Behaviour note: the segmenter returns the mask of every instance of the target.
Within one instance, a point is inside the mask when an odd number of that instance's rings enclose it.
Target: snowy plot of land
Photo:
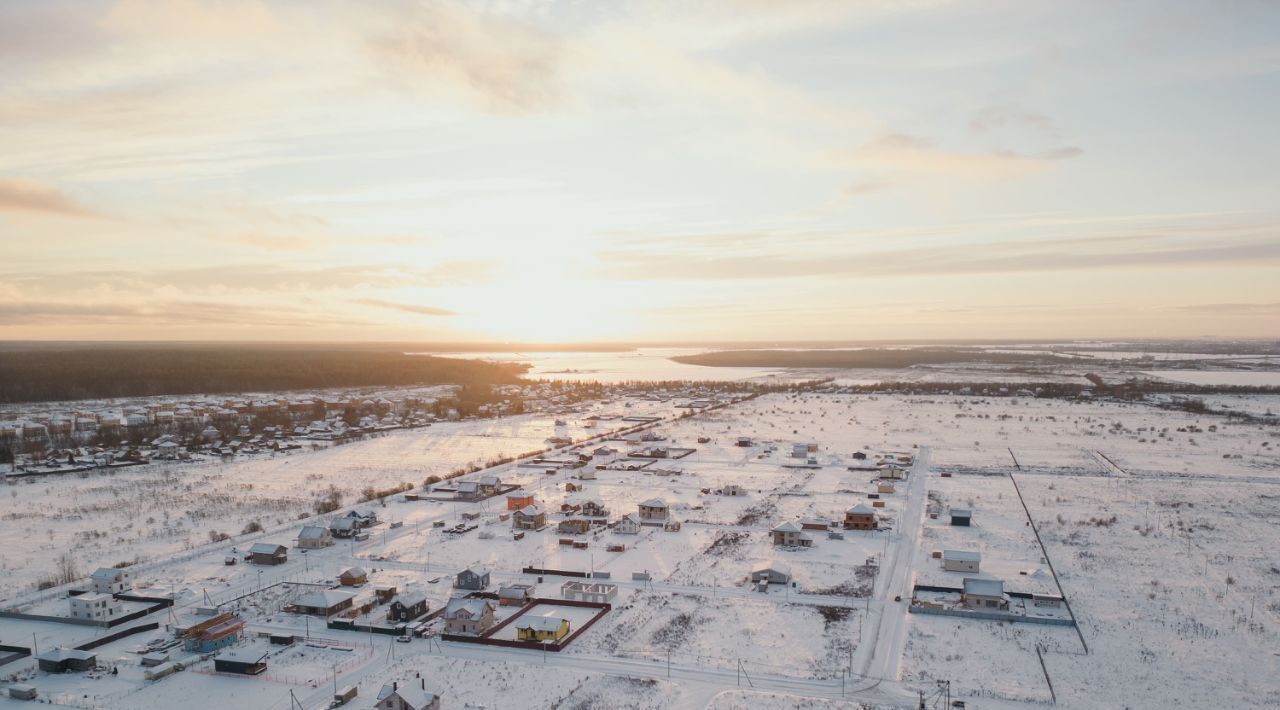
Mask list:
[[[419,487],[428,476],[437,476],[502,455],[510,456],[547,447],[545,439],[558,433],[579,439],[626,425],[618,420],[600,423],[598,428],[584,430],[578,417],[567,427],[555,427],[551,416],[526,415],[516,417],[455,423],[439,423],[425,429],[391,432],[379,437],[340,446],[317,445],[316,450],[264,455],[227,462],[163,463],[98,472],[12,480],[3,492],[5,504],[0,514],[0,535],[11,542],[0,553],[0,602],[32,586],[55,569],[58,555],[71,550],[81,574],[118,563],[145,561],[207,545],[211,531],[237,536],[252,522],[286,533],[277,541],[292,547],[293,521],[313,514],[315,501],[332,485],[338,488],[346,503],[355,503],[364,488],[384,489],[407,482]],[[650,414],[671,411],[671,404],[636,399],[629,408],[616,407],[618,412]],[[586,407],[582,417],[615,408]]]
[[[873,668],[884,678],[876,689],[856,689],[866,701],[904,705],[939,678],[952,681],[952,694],[981,707],[1011,707],[1050,699],[1035,648],[1040,647],[1059,702],[1066,707],[1274,706],[1280,703],[1276,649],[1280,604],[1275,522],[1280,516],[1280,467],[1270,445],[1280,439],[1275,426],[1119,403],[1000,398],[778,394],[656,427],[674,445],[697,447],[695,455],[637,471],[598,471],[596,481],[505,465],[499,473],[525,484],[552,513],[550,529],[513,540],[502,497],[480,504],[390,501],[377,513],[404,526],[376,526],[369,540],[297,555],[280,567],[223,566],[228,544],[182,553],[182,543],[106,539],[81,560],[89,568],[105,555],[180,553],[136,570],[139,583],[177,592],[181,613],[205,602],[237,599],[253,630],[306,630],[308,621],[280,610],[300,592],[281,581],[328,582],[347,566],[364,566],[372,583],[423,589],[436,609],[451,595],[452,574],[470,563],[491,565],[495,582],[536,582],[524,565],[607,571],[620,588],[614,609],[559,655],[417,639],[405,645],[378,636],[371,657],[339,672],[338,686],[358,684],[363,704],[388,680],[412,682],[420,672],[449,705],[605,707],[839,707],[842,673],[851,665]],[[278,529],[261,537],[291,545],[298,524],[284,525],[311,502],[309,487],[387,484],[541,445],[551,422],[524,417],[432,428],[271,460],[237,462],[218,469],[227,477],[169,501],[172,517],[204,506],[200,493],[253,483],[238,495],[249,501],[303,488]],[[133,650],[163,630],[106,644],[98,656],[122,668],[119,676],[44,675],[25,660],[0,669],[56,695],[103,707],[166,707],[203,696],[241,707],[286,708],[293,688],[310,708],[326,702],[334,681],[319,665],[279,663],[303,684],[182,673],[156,683],[144,682]],[[943,584],[965,576],[941,570],[934,549],[974,549],[982,554],[982,576],[1001,577],[1012,591],[1055,590],[1009,476],[1017,480],[1090,649],[1086,656],[1074,629],[909,614],[892,599],[900,581]],[[814,530],[812,548],[775,548],[768,530],[783,521],[836,516],[874,491],[870,472],[846,470],[858,451],[916,453],[924,463],[877,509],[892,533],[846,531],[840,541]],[[589,548],[563,547],[555,530],[560,504],[600,500],[613,521],[653,496],[666,500],[682,529],[644,528],[639,536],[600,531],[575,537]],[[52,548],[19,519],[6,519],[10,566],[21,569],[25,588],[50,562]],[[40,517],[104,480],[69,478],[14,486],[20,492],[57,487],[30,502]],[[69,535],[158,509],[154,499],[120,513],[109,507],[56,521],[58,534]],[[744,582],[751,569],[774,559],[790,563],[797,587],[757,592]],[[789,468],[791,443],[817,443],[819,468]],[[0,621],[0,643],[41,630],[39,622]],[[64,643],[88,641],[101,630],[45,624]],[[952,530],[942,514],[951,506],[973,508],[974,527]],[[742,666],[769,695],[717,694],[735,687]],[[370,635],[323,629],[312,619],[310,632],[348,643],[368,643]],[[173,468],[174,485],[204,484],[205,466]],[[449,536],[433,523],[457,524],[470,512],[480,512],[476,530]],[[546,576],[536,595],[556,597],[563,578]],[[744,487],[744,497],[715,494],[730,482]],[[733,446],[739,435],[755,438],[754,447]],[[652,581],[631,581],[636,571],[648,571]]]

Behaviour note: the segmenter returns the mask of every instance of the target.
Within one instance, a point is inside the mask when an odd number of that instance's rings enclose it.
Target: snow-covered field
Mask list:
[[[1275,554],[1280,513],[1280,433],[1274,425],[1127,403],[1010,398],[795,393],[771,395],[654,427],[670,444],[698,451],[639,471],[600,470],[592,481],[508,463],[495,472],[533,494],[550,513],[550,527],[513,539],[502,496],[479,504],[388,499],[385,507],[366,503],[384,520],[367,539],[291,556],[281,567],[222,564],[230,548],[262,539],[290,545],[319,492],[334,484],[351,504],[361,489],[421,480],[498,456],[541,448],[554,424],[537,416],[448,424],[269,459],[125,470],[109,475],[44,479],[12,485],[0,525],[7,541],[0,595],[45,612],[63,603],[60,591],[36,595],[33,582],[54,570],[60,551],[73,548],[80,571],[136,558],[135,580],[152,593],[177,592],[179,612],[236,599],[253,632],[307,632],[305,619],[279,610],[290,599],[280,581],[331,581],[346,567],[360,565],[372,582],[422,590],[435,610],[450,598],[453,574],[467,565],[488,565],[495,583],[538,581],[523,566],[608,573],[620,589],[612,610],[560,654],[414,639],[410,644],[310,623],[311,634],[371,647],[368,657],[338,671],[337,685],[358,685],[363,708],[385,682],[421,682],[444,696],[444,707],[855,707],[844,702],[903,707],[944,679],[970,707],[1017,707],[1050,702],[1069,707],[1275,707],[1280,701],[1280,560]],[[221,677],[186,671],[157,682],[143,681],[133,648],[166,634],[161,627],[99,648],[99,660],[122,668],[117,676],[43,675],[27,659],[0,667],[0,678],[28,678],[45,694],[95,707],[168,707],[193,698],[245,708],[288,708],[291,689],[307,709],[326,703],[335,679],[322,672],[331,650],[273,664],[276,679]],[[1010,591],[1066,594],[1081,629],[905,613],[912,584],[958,586],[965,575],[1002,579]],[[812,548],[776,548],[769,528],[803,518],[842,518],[845,508],[872,500],[874,472],[849,470],[856,452],[910,454],[918,459],[908,479],[879,497],[882,532],[845,531],[841,540],[811,529]],[[575,538],[587,549],[560,545],[559,506],[599,500],[613,521],[655,496],[667,502],[680,530],[645,527],[638,536],[600,530]],[[99,629],[0,618],[0,643],[76,644],[103,634]],[[758,592],[745,582],[752,569],[774,560],[791,564],[795,585]],[[946,572],[931,554],[946,548],[981,552],[981,573]],[[267,532],[211,546],[208,531],[238,532],[255,519]],[[793,443],[817,444],[813,469],[789,457]],[[627,413],[676,414],[671,402],[637,402]],[[1270,402],[1218,397],[1212,405],[1265,410]],[[973,527],[949,526],[949,507],[972,508]],[[442,531],[474,511],[478,528],[455,536]],[[544,576],[536,595],[558,597],[563,577]],[[745,496],[717,495],[728,484],[742,485]]]

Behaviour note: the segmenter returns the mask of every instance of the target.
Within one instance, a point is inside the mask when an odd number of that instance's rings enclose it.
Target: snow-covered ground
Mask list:
[[[35,580],[55,570],[60,552],[72,549],[80,572],[136,558],[135,581],[151,593],[177,592],[179,615],[212,602],[238,605],[254,632],[312,633],[364,651],[297,650],[271,664],[272,678],[226,678],[187,670],[155,683],[143,680],[134,648],[165,634],[164,626],[99,648],[99,660],[119,667],[118,675],[42,674],[29,659],[0,666],[0,678],[30,679],[45,696],[94,707],[289,707],[291,690],[307,709],[325,704],[334,686],[358,685],[363,708],[385,682],[422,682],[444,697],[444,707],[797,707],[908,706],[943,679],[971,708],[1043,705],[1054,696],[1064,707],[1273,707],[1280,703],[1280,560],[1275,555],[1280,504],[1276,426],[1126,403],[1011,398],[793,393],[769,395],[691,418],[661,421],[652,430],[697,452],[638,471],[600,470],[592,481],[507,463],[495,472],[533,494],[550,513],[550,527],[514,540],[503,496],[481,503],[401,500],[355,506],[375,510],[383,521],[367,539],[297,555],[279,567],[222,564],[228,551],[260,540],[292,545],[318,494],[332,484],[351,502],[366,487],[382,488],[543,446],[555,427],[547,416],[446,424],[272,459],[161,467],[13,484],[0,526],[6,540],[0,595],[43,613],[65,602],[60,591],[35,593]],[[422,590],[435,610],[451,597],[453,573],[475,563],[490,567],[494,582],[538,582],[524,566],[608,573],[620,589],[612,610],[560,654],[417,639],[404,645],[384,636],[333,630],[280,609],[300,592],[279,582],[332,582],[341,570],[358,564],[370,573],[370,582]],[[965,575],[1000,579],[1015,592],[1065,593],[1081,629],[905,613],[913,584],[958,586]],[[680,530],[645,527],[638,536],[600,530],[575,538],[587,549],[561,545],[555,526],[562,503],[602,502],[612,522],[655,496],[667,502]],[[812,548],[773,546],[771,527],[804,518],[841,518],[847,507],[879,501],[882,532],[843,531],[842,540],[811,529]],[[102,635],[102,629],[0,618],[0,644],[74,645]],[[910,477],[874,500],[873,472],[849,470],[855,452],[913,455]],[[752,569],[775,560],[790,563],[795,584],[758,592],[745,582]],[[946,548],[981,552],[980,574],[946,572],[931,554]],[[256,519],[266,532],[208,545],[209,530],[236,533]],[[793,443],[816,443],[816,468],[794,467]],[[452,536],[434,524],[463,522],[462,513],[479,513],[478,529]],[[673,402],[638,402],[626,412],[674,416]],[[951,527],[946,512],[953,506],[973,509],[973,527]],[[1266,409],[1256,397],[1218,397],[1213,406]],[[544,576],[535,594],[557,598],[563,577]],[[717,495],[728,484],[742,485],[745,496]]]

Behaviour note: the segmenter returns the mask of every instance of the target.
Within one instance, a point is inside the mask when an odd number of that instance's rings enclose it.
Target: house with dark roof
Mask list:
[[[287,560],[287,547],[282,545],[271,543],[255,543],[249,549],[248,560],[254,564],[267,565],[277,565],[284,564]]]
[[[467,568],[458,573],[455,580],[455,588],[475,591],[479,591],[488,587],[490,583],[490,574],[488,570],[483,567],[476,566]]]

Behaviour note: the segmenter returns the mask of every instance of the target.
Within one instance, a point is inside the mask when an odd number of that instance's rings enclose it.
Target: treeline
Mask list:
[[[0,350],[0,402],[4,403],[166,395],[268,391],[346,387],[457,384],[472,386],[516,382],[527,367],[520,364],[413,355],[390,351],[242,345],[117,347],[113,346],[89,347],[82,345]]]
[[[819,350],[749,350],[717,351],[669,358],[674,361],[686,364],[720,367],[818,368],[852,369],[861,368],[903,368],[912,366],[978,362],[1005,364],[1056,364],[1073,362],[1070,358],[1030,353],[1000,353],[971,349],[910,348],[906,349]]]

